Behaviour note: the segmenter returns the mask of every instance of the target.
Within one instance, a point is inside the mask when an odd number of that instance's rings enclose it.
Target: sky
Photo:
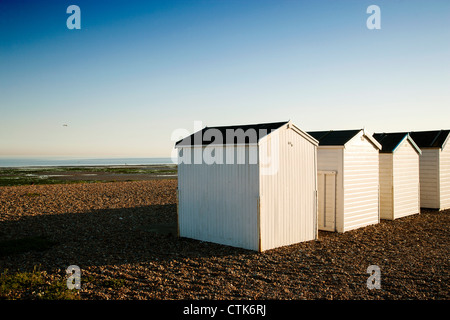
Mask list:
[[[364,129],[375,132],[450,129],[450,1],[350,0],[333,1],[267,0],[98,1],[64,0],[46,1],[0,0],[0,157],[35,156],[101,157],[170,157],[178,132],[192,132],[199,127],[285,121],[290,120],[304,131],[315,130]],[[80,29],[69,29],[66,22],[73,14],[66,11],[71,4],[80,7]],[[366,22],[373,14],[366,11],[371,4],[380,7],[380,29],[369,29]]]

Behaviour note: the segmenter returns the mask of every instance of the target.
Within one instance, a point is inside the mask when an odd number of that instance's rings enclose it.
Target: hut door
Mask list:
[[[318,216],[319,230],[331,231],[335,231],[336,195],[336,172],[332,171],[318,171]]]

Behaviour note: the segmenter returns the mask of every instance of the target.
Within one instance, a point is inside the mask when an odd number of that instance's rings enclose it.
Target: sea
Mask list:
[[[47,166],[101,166],[124,165],[144,165],[167,164],[174,164],[171,158],[30,158],[26,157],[20,158],[14,158],[0,157],[0,167],[24,167]]]

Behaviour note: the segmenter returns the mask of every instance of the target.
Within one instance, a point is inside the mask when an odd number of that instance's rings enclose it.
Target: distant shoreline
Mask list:
[[[48,166],[50,165],[40,166],[8,167],[0,167],[0,187],[5,186],[32,185],[50,184],[81,183],[131,181],[137,181],[159,179],[177,179],[177,164],[170,164],[127,165],[84,165]]]
[[[172,158],[55,158],[43,158],[39,157],[33,158],[5,157],[0,157],[0,168],[12,168],[35,167],[58,167],[91,166],[134,166],[139,165],[143,166],[154,165],[166,165],[177,164],[172,161]]]
[[[98,165],[44,165],[40,165],[18,166],[4,167],[0,166],[0,172],[5,169],[18,169],[16,170],[25,169],[48,169],[50,170],[55,168],[66,169],[77,168],[81,169],[86,168],[146,168],[150,167],[173,166],[177,167],[177,164],[171,163],[163,163],[159,164],[129,164],[131,165],[126,164],[108,165],[110,164]]]

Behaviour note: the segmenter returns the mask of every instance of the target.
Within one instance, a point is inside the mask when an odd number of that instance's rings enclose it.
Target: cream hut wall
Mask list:
[[[214,127],[207,127],[179,141],[175,145],[179,153],[178,178],[178,220],[179,236],[243,248],[257,251],[261,251],[305,241],[316,239],[318,235],[317,212],[317,141],[288,120],[284,122]],[[240,137],[230,140],[230,133],[237,132]]]

